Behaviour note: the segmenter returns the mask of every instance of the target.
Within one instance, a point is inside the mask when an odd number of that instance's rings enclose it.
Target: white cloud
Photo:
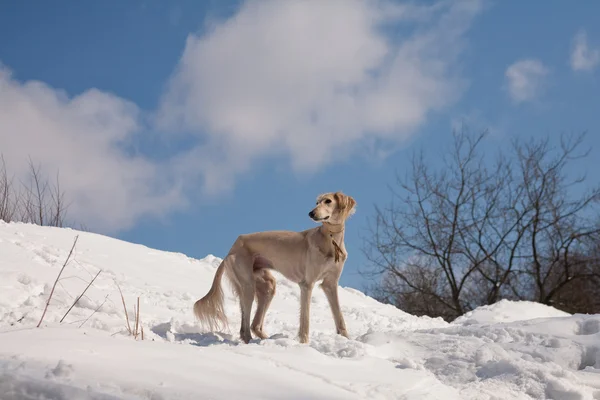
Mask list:
[[[115,95],[92,88],[74,97],[38,81],[20,82],[0,63],[0,148],[10,171],[19,179],[26,179],[29,156],[50,177],[60,171],[61,184],[71,202],[69,217],[97,231],[111,233],[131,227],[144,218],[164,216],[188,203],[186,195],[200,185],[208,194],[230,189],[241,174],[251,171],[256,163],[271,159],[284,160],[297,172],[313,172],[331,163],[369,151],[374,158],[388,153],[416,132],[431,112],[439,111],[457,101],[465,87],[458,60],[469,24],[482,7],[480,1],[442,1],[430,6],[412,6],[377,0],[321,0],[295,1],[271,0],[245,2],[233,17],[212,24],[204,35],[189,35],[180,63],[171,78],[154,121],[168,134],[192,135],[184,143],[201,143],[160,163],[134,151],[147,134],[141,111],[136,105]],[[167,134],[166,141],[178,138]]]
[[[425,121],[430,112],[443,109],[458,99],[466,83],[460,76],[457,60],[464,44],[463,36],[473,18],[481,10],[481,1],[439,2],[432,6],[410,6],[375,0],[247,1],[233,17],[216,23],[202,35],[193,34],[188,37],[183,55],[172,77],[157,118],[159,126],[166,131],[178,130],[198,137],[203,144],[181,156],[176,164],[177,172],[190,178],[202,178],[207,194],[231,188],[237,175],[250,171],[255,162],[271,157],[289,160],[291,167],[298,172],[312,172],[330,163],[355,155],[375,142],[400,143],[412,135]]]
[[[595,69],[600,63],[600,49],[596,48],[592,49],[589,46],[586,32],[582,30],[576,34],[573,40],[572,49],[570,60],[571,66],[574,71],[590,71]]]
[[[20,82],[13,78],[10,71],[0,64],[0,149],[7,164],[7,168],[17,179],[26,180],[29,157],[40,166],[45,175],[54,178],[59,171],[61,187],[65,190],[67,199],[71,203],[67,216],[69,220],[85,224],[92,229],[103,232],[112,232],[129,227],[148,215],[158,216],[184,203],[177,186],[165,184],[166,173],[161,166],[139,156],[127,154],[126,149],[139,129],[139,111],[136,105],[108,93],[92,89],[72,98],[63,92],[36,81]]]
[[[507,80],[508,90],[510,97],[517,103],[534,100],[541,92],[544,86],[544,81],[549,71],[539,60],[531,59],[525,59],[516,62],[509,66],[505,72],[505,76]]]

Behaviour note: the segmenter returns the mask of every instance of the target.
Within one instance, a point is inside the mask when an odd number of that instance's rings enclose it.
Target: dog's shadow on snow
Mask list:
[[[166,322],[154,326],[151,328],[152,332],[166,340],[172,342],[186,342],[193,345],[204,347],[215,345],[228,345],[235,346],[239,344],[239,341],[234,339],[233,335],[220,332],[208,332],[204,333],[190,332],[172,332],[172,323]]]
[[[225,333],[217,332],[208,332],[206,333],[172,333],[174,341],[181,342],[186,342],[192,345],[203,347],[206,347],[214,345],[224,345],[237,346],[240,342],[237,340],[233,340],[233,336]]]
[[[232,334],[221,332],[207,332],[203,333],[193,332],[173,332],[171,323],[167,322],[153,326],[151,329],[153,333],[170,342],[182,342],[197,346],[206,347],[216,345],[223,345],[236,346],[242,343],[240,340],[236,338]],[[273,335],[268,339],[277,339],[281,337],[285,338],[285,335]],[[261,342],[261,339],[252,339],[250,343],[257,343]],[[187,330],[191,331],[195,328],[184,326],[182,330]]]

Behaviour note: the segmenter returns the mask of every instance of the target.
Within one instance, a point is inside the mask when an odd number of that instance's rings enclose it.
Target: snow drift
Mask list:
[[[340,288],[340,299],[351,339],[336,335],[329,307],[323,293],[315,289],[311,307],[311,337],[308,346],[297,343],[299,289],[279,275],[277,292],[264,324],[270,339],[243,344],[238,340],[239,314],[237,302],[226,286],[226,311],[231,325],[230,332],[206,332],[199,327],[192,314],[192,303],[207,292],[220,259],[210,255],[198,261],[182,254],[165,252],[95,234],[23,224],[0,224],[0,399],[8,399],[354,399],[600,399],[600,315],[570,315],[537,303],[504,301],[472,311],[451,323],[425,317],[416,317],[380,303],[354,289]],[[117,283],[121,288],[131,322],[135,319],[133,307],[139,297],[144,340],[136,340],[127,333],[123,306]],[[80,239],[58,285],[41,328],[35,328],[56,277],[77,234]],[[100,276],[60,324],[69,307],[99,270]]]

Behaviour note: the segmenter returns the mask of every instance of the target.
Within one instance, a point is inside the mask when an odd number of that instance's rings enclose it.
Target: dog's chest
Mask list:
[[[318,232],[311,239],[311,243],[312,251],[309,251],[308,263],[306,273],[307,280],[313,281],[320,280],[334,271],[338,272],[342,268],[347,257],[343,242],[343,237],[338,237],[339,245],[335,244],[333,235]],[[336,246],[337,248],[337,258],[336,255]]]
[[[330,261],[335,264],[336,246],[332,238],[327,240],[319,241],[318,246],[319,254],[322,259],[322,263],[329,263]],[[340,259],[345,259],[345,254],[340,255]]]
[[[313,264],[313,268],[315,268],[315,272],[319,279],[330,272],[338,269],[342,267],[347,257],[344,247],[337,246],[337,251],[333,240],[329,238],[329,240],[321,242],[318,247],[318,253],[315,258],[317,258]],[[337,258],[336,255],[336,250],[337,252]]]

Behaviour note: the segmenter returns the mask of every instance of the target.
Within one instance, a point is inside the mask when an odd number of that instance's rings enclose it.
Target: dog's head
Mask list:
[[[317,222],[327,222],[333,224],[339,224],[344,223],[347,218],[355,212],[356,201],[352,197],[339,192],[327,193],[317,196],[316,207],[309,212],[309,217]]]

